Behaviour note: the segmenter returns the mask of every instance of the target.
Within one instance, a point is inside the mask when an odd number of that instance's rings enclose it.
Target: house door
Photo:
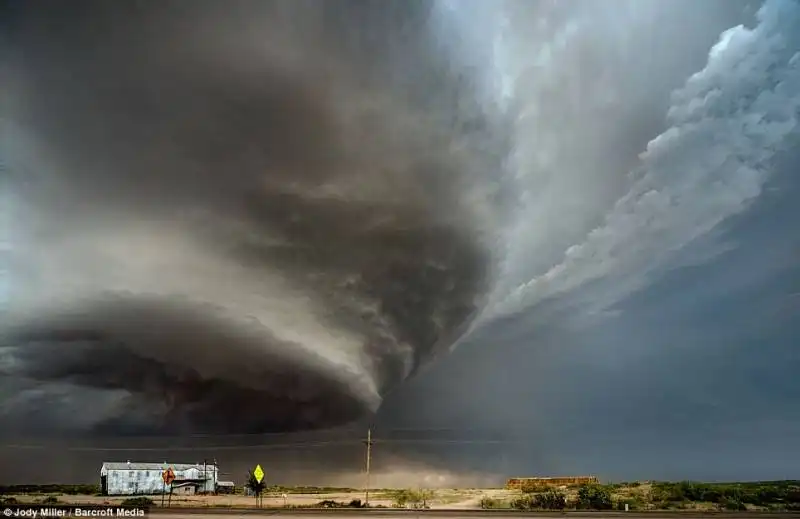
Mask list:
[[[102,477],[101,475],[101,493],[104,495],[108,495],[108,489],[107,476],[103,475]]]

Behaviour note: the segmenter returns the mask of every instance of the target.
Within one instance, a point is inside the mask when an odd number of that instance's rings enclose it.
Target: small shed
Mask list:
[[[200,486],[200,483],[195,481],[186,481],[178,483],[176,481],[172,486],[172,493],[176,495],[196,495]]]
[[[217,481],[217,493],[222,494],[231,494],[235,493],[235,486],[234,482],[230,481]]]

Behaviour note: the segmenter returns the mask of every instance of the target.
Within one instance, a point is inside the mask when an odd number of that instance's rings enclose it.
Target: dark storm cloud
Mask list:
[[[380,397],[456,337],[473,316],[488,285],[491,259],[488,246],[498,213],[486,175],[498,162],[475,143],[490,118],[453,107],[460,97],[470,96],[469,78],[447,67],[448,56],[428,27],[430,3],[342,2],[320,5],[308,2],[86,3],[12,4],[3,151],[10,165],[9,197],[14,211],[2,372],[21,387],[8,382],[2,408],[9,420],[23,406],[49,405],[42,394],[72,386],[83,402],[105,402],[89,409],[97,417],[53,424],[56,428],[130,431],[249,431],[305,429],[350,421],[378,407]],[[33,382],[41,403],[22,395]]]
[[[578,3],[561,3],[576,28],[558,27],[538,61],[529,117],[537,135],[551,139],[547,146],[526,148],[527,157],[545,168],[533,171],[546,196],[532,197],[530,220],[519,226],[519,260],[508,269],[532,272],[511,299],[498,298],[508,310],[475,330],[455,355],[389,398],[380,412],[383,426],[480,428],[515,439],[491,454],[449,454],[449,464],[498,468],[508,475],[595,473],[613,479],[775,479],[796,477],[798,458],[794,438],[800,428],[796,316],[798,291],[797,182],[799,14],[796,2],[767,2],[755,18],[734,4],[618,3],[619,11],[607,10],[601,2],[587,22]],[[607,45],[617,37],[624,42],[621,61],[597,58],[608,82],[582,80],[584,69],[574,57],[584,44]],[[625,153],[622,143],[641,139],[643,152],[628,178],[616,177],[629,171],[607,168],[607,153]],[[576,154],[567,136],[618,145]],[[621,105],[602,118],[603,98],[621,92],[636,105]],[[566,114],[557,126],[537,116],[542,110]],[[560,87],[578,90],[576,97],[556,95],[543,77]],[[657,118],[666,114],[660,127],[628,123]],[[639,9],[665,14],[648,22]],[[671,95],[657,94],[661,88],[676,89]],[[596,208],[601,218],[590,220]]]
[[[434,485],[420,476],[445,465],[471,486],[508,475],[590,473],[616,478],[776,478],[793,476],[797,416],[796,233],[794,162],[785,152],[796,144],[798,104],[798,6],[790,0],[750,1],[622,0],[612,7],[591,0],[442,2],[332,2],[319,9],[306,2],[111,4],[61,8],[48,24],[16,15],[5,146],[12,166],[11,201],[20,215],[14,228],[10,300],[14,318],[0,355],[5,416],[19,434],[35,423],[39,432],[100,432],[288,430],[339,423],[367,414],[352,430],[283,437],[217,437],[175,444],[166,438],[78,441],[4,449],[0,465],[16,467],[61,455],[63,478],[88,479],[102,459],[219,457],[236,474],[264,459],[287,482],[358,482],[367,419],[374,424],[376,471],[414,473],[401,486]],[[456,353],[407,385],[394,383],[458,338],[477,310],[481,316]],[[41,469],[32,468],[16,477],[42,481]],[[368,415],[394,387],[375,418]]]

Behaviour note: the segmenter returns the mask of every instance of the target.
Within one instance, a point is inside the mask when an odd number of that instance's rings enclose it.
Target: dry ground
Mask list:
[[[432,509],[451,508],[480,508],[480,502],[483,497],[502,499],[511,498],[516,492],[499,489],[437,489],[428,504]],[[337,492],[339,493],[287,494],[285,499],[281,494],[267,493],[263,496],[263,507],[281,507],[286,506],[297,507],[312,506],[322,501],[333,501],[346,504],[355,499],[364,500],[364,492]],[[255,498],[239,495],[193,496],[178,496],[172,495],[171,507],[257,507]],[[116,505],[129,497],[124,496],[62,495],[50,494],[63,504],[89,504],[100,505],[105,504]],[[370,493],[370,505],[391,507],[394,503],[394,496],[391,491],[377,490]],[[49,496],[26,494],[5,497],[13,497],[20,503],[40,503]],[[148,496],[158,507],[162,499],[160,495]]]

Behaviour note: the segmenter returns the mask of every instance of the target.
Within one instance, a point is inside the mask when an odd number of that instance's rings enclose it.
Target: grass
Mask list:
[[[270,487],[267,487],[265,491],[270,493],[303,494],[324,494],[347,493],[352,493],[362,491],[361,489],[357,489],[344,487],[328,487],[306,486],[274,486]]]
[[[419,508],[434,501],[441,507],[468,499],[470,494],[476,499],[484,493],[478,506],[485,509],[510,509],[541,510],[558,509],[562,506],[567,510],[624,510],[626,504],[631,511],[657,510],[736,511],[752,510],[767,511],[800,511],[800,480],[778,481],[712,483],[689,481],[671,482],[661,481],[639,482],[626,482],[564,487],[557,489],[543,487],[528,488],[523,491],[500,494],[488,494],[478,489],[453,489],[445,491],[398,489],[371,489],[370,497],[393,502],[393,506]],[[0,486],[0,504],[12,504],[21,501],[45,504],[68,503],[71,496],[99,495],[98,485],[71,485],[49,484],[45,485],[22,485]],[[273,486],[264,490],[267,495],[294,494],[319,495],[319,501],[315,504],[292,506],[292,508],[336,508],[357,506],[356,499],[339,502],[334,495],[349,494],[359,499],[363,489],[308,486]],[[148,498],[129,496],[122,503],[129,503]],[[226,505],[208,505],[217,508]]]
[[[779,481],[712,483],[686,481],[680,482],[628,482],[564,487],[560,489],[528,488],[505,500],[487,497],[481,500],[480,507],[486,509],[514,508],[524,510],[548,510],[561,509],[563,496],[566,510],[625,510],[625,504],[631,511],[658,510],[735,511],[755,510],[766,511],[800,511],[800,480]]]
[[[688,503],[711,503],[721,509],[732,510],[759,509],[781,511],[800,511],[800,481],[743,482],[729,483],[708,483],[688,481],[682,482],[654,482],[652,486],[651,500],[657,508],[671,508]]]
[[[145,497],[133,497],[123,500],[120,504],[121,506],[142,507],[149,507],[154,505],[154,501],[152,499]]]

